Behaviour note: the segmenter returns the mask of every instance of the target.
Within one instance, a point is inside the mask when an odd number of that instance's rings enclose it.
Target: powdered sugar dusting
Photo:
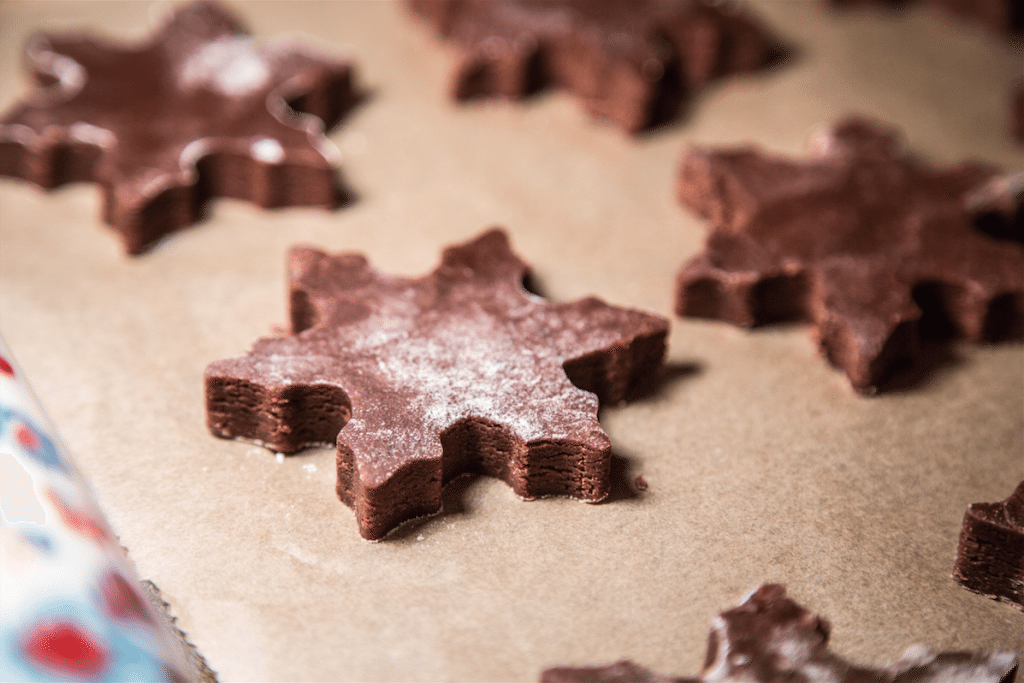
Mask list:
[[[62,55],[54,51],[49,41],[42,37],[32,40],[27,47],[28,58],[32,61],[36,69],[47,73],[56,79],[56,88],[64,92],[64,96],[71,96],[78,92],[85,85],[87,74],[81,64],[66,55]]]
[[[281,163],[285,157],[285,152],[280,142],[272,138],[261,138],[252,144],[250,148],[250,153],[254,159],[267,163],[274,164]]]
[[[77,141],[104,147],[113,147],[116,143],[116,138],[110,131],[103,128],[85,123],[75,123],[70,126],[68,131],[71,138]]]
[[[665,323],[661,319],[589,299],[573,304],[550,304],[521,290],[523,268],[503,239],[500,248],[491,232],[456,252],[435,273],[415,280],[388,276],[368,267],[357,273],[347,269],[345,281],[316,282],[306,291],[326,321],[293,337],[260,340],[247,358],[221,362],[217,374],[247,377],[270,389],[325,384],[340,387],[351,400],[352,417],[342,430],[340,441],[353,451],[361,476],[385,477],[409,461],[440,456],[440,434],[467,418],[502,425],[523,442],[563,441],[602,451],[609,444],[597,421],[598,397],[573,385],[562,366],[568,360],[630,340]],[[344,312],[354,309],[370,312],[354,318]]]
[[[180,80],[184,87],[210,87],[230,96],[241,96],[260,90],[270,79],[270,68],[267,61],[251,39],[237,36],[227,36],[205,45],[188,58],[181,68]]]
[[[596,398],[585,394],[570,384],[562,369],[562,360],[543,347],[525,346],[512,325],[502,325],[484,316],[467,316],[452,310],[452,315],[435,322],[429,334],[406,334],[381,348],[368,347],[364,350],[376,353],[379,366],[386,381],[414,390],[417,396],[409,412],[418,415],[430,432],[440,432],[464,418],[483,418],[506,426],[525,441],[543,438],[566,438],[572,430],[571,425],[595,416],[597,407]],[[524,411],[524,402],[528,402],[530,408]]]

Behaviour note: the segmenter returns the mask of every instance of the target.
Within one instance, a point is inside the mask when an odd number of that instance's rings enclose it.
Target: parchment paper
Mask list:
[[[971,502],[1002,500],[1024,476],[1024,351],[1021,344],[949,347],[921,383],[869,399],[854,394],[843,376],[820,359],[805,327],[785,326],[749,332],[720,323],[674,319],[667,373],[653,396],[601,414],[617,455],[618,495],[596,507],[560,498],[523,503],[496,479],[460,479],[447,490],[445,514],[406,526],[380,544],[360,540],[352,513],[334,495],[333,451],[323,449],[283,460],[255,445],[212,438],[204,426],[202,373],[207,362],[240,354],[285,319],[284,253],[294,243],[362,252],[385,271],[416,276],[433,268],[443,247],[503,224],[547,297],[563,301],[589,295],[671,316],[674,271],[702,247],[706,225],[674,200],[677,165],[686,144],[755,142],[779,153],[802,154],[809,132],[851,111],[874,115],[904,128],[911,151],[943,164],[972,157],[1020,170],[1023,155],[1006,134],[1008,88],[1022,76],[1022,53],[997,36],[950,21],[936,10],[830,12],[819,1],[752,2],[796,55],[776,70],[711,86],[672,126],[634,139],[590,117],[566,94],[549,92],[517,106],[494,101],[456,107],[446,97],[451,56],[392,2],[232,2],[256,36],[352,53],[368,98],[330,137],[343,152],[343,175],[358,201],[335,212],[312,209],[263,210],[231,199],[213,202],[208,221],[175,235],[145,256],[130,259],[101,220],[98,188],[80,184],[48,193],[24,182],[0,179],[0,327],[55,423],[92,481],[101,503],[142,576],[157,583],[180,625],[222,680],[530,681],[550,665],[592,665],[627,657],[664,673],[696,674],[703,660],[709,621],[764,581],[783,582],[797,601],[832,621],[834,650],[861,664],[884,664],[911,645],[1024,652],[1024,614],[961,588],[949,578],[964,509]],[[30,32],[86,26],[123,39],[145,37],[170,5],[141,2],[5,2],[0,5],[0,104],[4,110],[28,90],[19,55]],[[641,494],[630,484],[638,474],[650,484]]]

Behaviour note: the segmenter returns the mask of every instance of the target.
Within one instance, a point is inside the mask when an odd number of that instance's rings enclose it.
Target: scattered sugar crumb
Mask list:
[[[275,458],[278,463],[282,463],[285,461],[285,457],[283,453],[276,453]]]
[[[279,164],[285,159],[285,152],[282,146],[276,139],[264,137],[254,142],[250,148],[250,154],[255,159],[270,164]]]
[[[316,465],[310,463],[302,466],[304,470],[305,470],[312,473],[312,472],[316,472],[317,468]]]

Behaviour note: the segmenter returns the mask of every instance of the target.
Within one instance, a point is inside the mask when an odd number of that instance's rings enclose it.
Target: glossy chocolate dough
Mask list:
[[[117,46],[84,34],[36,36],[25,48],[26,61],[38,86],[0,120],[0,175],[24,178],[48,189],[73,181],[99,182],[104,196],[104,219],[120,233],[128,254],[139,254],[164,236],[198,220],[204,201],[213,196],[236,197],[267,207],[290,205],[337,206],[341,198],[337,169],[337,151],[323,135],[324,125],[333,125],[355,102],[350,62],[318,56],[304,50],[259,47],[228,12],[213,3],[197,3],[181,7],[151,40],[135,46]]]
[[[781,48],[756,19],[733,3],[716,4],[699,0],[407,0],[411,10],[457,48],[460,55],[453,79],[453,95],[457,100],[493,96],[517,99],[550,84],[564,87],[580,99],[587,110],[633,133],[671,117],[685,96],[721,76],[758,69],[781,55]]]
[[[969,506],[964,516],[952,577],[965,588],[1004,602],[1024,611],[1024,482],[1021,482],[1008,499],[997,503],[976,503]]]
[[[692,678],[662,676],[628,661],[602,667],[548,669],[542,673],[541,683],[710,683],[714,681],[747,681],[765,683],[1013,683],[1018,666],[1017,656],[1009,653],[936,652],[920,646],[910,647],[899,660],[879,669],[856,667],[834,654],[828,648],[830,627],[827,621],[803,608],[787,597],[783,585],[765,584],[752,593],[742,604],[721,614],[713,621],[702,676]]]
[[[1024,30],[1024,4],[1019,0],[927,0],[931,4],[939,7],[952,16],[963,21],[983,26],[993,31],[1011,36],[1020,36]],[[868,5],[882,5],[898,9],[914,4],[915,0],[827,0],[833,5],[842,7]]]
[[[511,252],[505,232],[495,229],[464,245],[447,248],[436,271],[418,279],[390,276],[373,269],[361,255],[328,255],[306,247],[292,250],[290,260],[292,337],[260,340],[246,356],[211,364],[206,371],[208,423],[214,435],[252,440],[287,454],[311,445],[337,440],[338,497],[354,509],[362,536],[377,540],[405,520],[440,511],[442,486],[462,473],[475,472],[501,478],[523,499],[562,494],[594,503],[606,497],[610,486],[610,443],[597,420],[598,403],[621,403],[638,383],[660,367],[669,323],[661,317],[608,305],[592,297],[571,303],[548,303],[522,289],[527,267]]]
[[[1000,176],[995,170],[972,162],[938,169],[927,166],[900,151],[898,133],[875,122],[853,118],[814,138],[810,161],[798,161],[769,156],[753,148],[689,150],[683,160],[679,190],[682,202],[712,222],[705,251],[684,265],[677,278],[676,311],[679,315],[719,319],[747,327],[785,321],[812,322],[823,354],[847,374],[855,390],[870,393],[898,362],[915,359],[921,337],[961,337],[974,342],[1024,338],[1024,246],[1021,242],[1024,199],[1018,177]]]

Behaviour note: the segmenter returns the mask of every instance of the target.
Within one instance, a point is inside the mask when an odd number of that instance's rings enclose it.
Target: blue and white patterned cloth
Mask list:
[[[138,581],[84,480],[50,426],[5,344],[0,338],[0,681],[187,681],[178,650],[140,592]]]

